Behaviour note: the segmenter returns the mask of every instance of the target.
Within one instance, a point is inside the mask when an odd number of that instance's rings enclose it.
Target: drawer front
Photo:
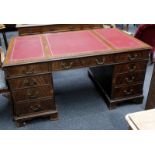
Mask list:
[[[46,74],[46,75],[33,76],[29,77],[18,78],[14,79],[10,79],[8,80],[10,88],[12,89],[10,90],[17,90],[15,89],[25,88],[32,87],[36,86],[49,85],[53,82],[51,82],[51,78],[50,74]]]
[[[138,62],[133,63],[129,63],[123,64],[115,65],[114,72],[114,74],[121,73],[132,73],[138,71],[143,71],[141,70],[145,71],[147,66],[147,61],[140,61]]]
[[[19,66],[7,67],[6,70],[6,76],[9,77],[14,77],[21,76],[30,75],[38,73],[42,73],[50,71],[49,70],[48,63],[40,63],[38,64],[32,64]]]
[[[52,65],[49,65],[50,71],[63,70],[68,69],[72,69],[76,68],[85,67],[97,66],[106,64],[110,64],[114,62],[114,57],[113,55],[109,55],[107,56],[98,56],[90,57],[75,59],[60,61],[55,61],[50,64]]]
[[[53,96],[53,92],[50,86],[40,86],[42,87],[37,87],[33,88],[25,89],[14,91],[12,93],[14,101],[18,102],[19,101],[29,100],[34,99],[45,97],[49,97]]]
[[[51,110],[56,110],[56,107],[54,103],[53,99],[45,99],[43,100],[37,100],[31,101],[19,102],[14,105],[14,112],[16,116],[19,116],[31,114],[43,112]]]
[[[112,95],[112,99],[121,98],[132,97],[130,96],[141,95],[143,92],[143,84],[136,84],[138,85],[124,86],[120,87],[116,88],[118,87],[113,88]]]
[[[59,61],[55,61],[49,64],[52,64],[50,65],[49,66],[50,70],[49,68],[50,71],[65,70],[76,68],[81,67],[83,66],[81,62],[80,63],[79,59],[74,59],[76,60],[69,60]]]
[[[145,76],[145,71],[137,71],[139,72],[132,73],[128,73],[118,74],[114,75],[113,82],[112,80],[113,85],[117,86],[122,85],[127,85],[140,82],[143,83]]]
[[[98,56],[85,58],[82,60],[81,60],[85,67],[93,66],[97,66],[101,65],[114,63],[114,56],[112,55],[109,55],[105,56]]]
[[[142,51],[136,52],[138,51],[134,52],[129,52],[115,55],[115,62],[118,63],[123,62],[121,63],[126,62],[131,62],[144,60],[148,60],[149,58],[149,51]]]

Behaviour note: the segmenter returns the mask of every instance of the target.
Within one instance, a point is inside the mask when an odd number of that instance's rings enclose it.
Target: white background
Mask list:
[[[79,24],[83,23],[90,24],[151,24],[155,23],[155,5],[152,0],[143,1],[141,0],[105,0],[60,0],[32,0],[0,0],[0,23],[11,24],[72,24],[70,23]],[[127,155],[125,154],[134,155],[146,154],[145,155],[155,154],[155,131],[91,131],[87,130],[83,131],[49,131],[36,131],[38,130],[30,131],[20,131],[18,128],[18,131],[0,131],[0,154],[3,155],[7,154],[16,155],[49,155],[47,154],[54,155],[60,154],[73,155],[103,155],[110,154]]]

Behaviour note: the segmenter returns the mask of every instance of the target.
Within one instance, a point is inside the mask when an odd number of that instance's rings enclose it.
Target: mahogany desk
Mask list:
[[[13,115],[16,122],[17,126],[21,126],[25,121],[36,117],[45,116],[50,116],[51,120],[54,120],[58,118],[58,112],[56,106],[54,97],[53,82],[51,79],[52,72],[56,71],[72,69],[85,67],[106,66],[99,75],[104,78],[100,81],[103,85],[104,92],[107,102],[108,107],[110,108],[116,105],[120,102],[125,101],[139,99],[143,99],[143,84],[148,57],[151,47],[148,45],[116,29],[110,29],[98,29],[68,32],[64,32],[24,36],[16,37],[11,40],[3,66],[6,74],[6,78],[11,92],[13,104]],[[98,77],[98,70],[97,73],[91,68],[93,77]],[[105,81],[105,83],[101,82]]]

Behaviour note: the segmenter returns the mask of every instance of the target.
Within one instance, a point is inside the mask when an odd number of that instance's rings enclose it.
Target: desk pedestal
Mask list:
[[[142,103],[143,97],[143,83],[145,75],[145,69],[144,71],[142,70],[131,72],[116,73],[117,68],[121,66],[119,65],[109,65],[111,66],[94,67],[89,69],[89,73],[88,71],[90,77],[98,89],[101,93],[109,109],[114,109],[118,104],[127,103]],[[122,68],[123,66],[125,64],[122,64]]]
[[[55,102],[55,99],[53,87],[52,73],[47,73],[45,72],[48,68],[48,65],[44,64],[32,64],[32,65],[13,67],[11,67],[7,69],[7,73],[8,83],[10,88],[13,104],[12,112],[14,117],[14,121],[16,122],[16,126],[19,127],[25,125],[27,120],[30,120],[34,118],[41,117],[49,117],[51,121],[52,120],[57,120],[58,118],[58,114]],[[30,72],[31,70],[32,72],[32,67],[33,69],[35,68],[38,73]]]

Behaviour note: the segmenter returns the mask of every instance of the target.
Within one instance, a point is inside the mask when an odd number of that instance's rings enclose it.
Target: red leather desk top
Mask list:
[[[7,66],[17,64],[21,64],[25,63],[43,61],[50,60],[67,58],[74,57],[83,56],[83,57],[91,55],[100,55],[122,51],[122,49],[132,50],[136,49],[145,48],[150,49],[150,46],[130,36],[116,29],[97,29],[93,30],[87,30],[79,31],[65,32],[45,34],[37,35],[33,35],[17,37],[11,40],[7,54],[3,66]]]
[[[42,43],[41,38],[39,35],[35,35],[33,36],[17,37],[15,39],[14,44],[11,55],[10,60],[10,61],[14,61],[30,59],[43,58],[44,56],[44,51]]]
[[[88,54],[92,52],[98,53],[112,49],[110,47],[99,39],[92,33],[89,31],[77,31],[77,32],[59,33],[51,34],[47,34],[46,36],[48,43],[49,48],[50,46],[50,53],[54,56],[60,56],[71,55],[84,54],[88,53]]]
[[[143,43],[136,39],[129,37],[125,34],[120,31],[119,31],[116,29],[98,29],[95,31],[99,34],[107,41],[115,48],[117,49],[132,48],[138,48],[142,46],[143,44]]]

